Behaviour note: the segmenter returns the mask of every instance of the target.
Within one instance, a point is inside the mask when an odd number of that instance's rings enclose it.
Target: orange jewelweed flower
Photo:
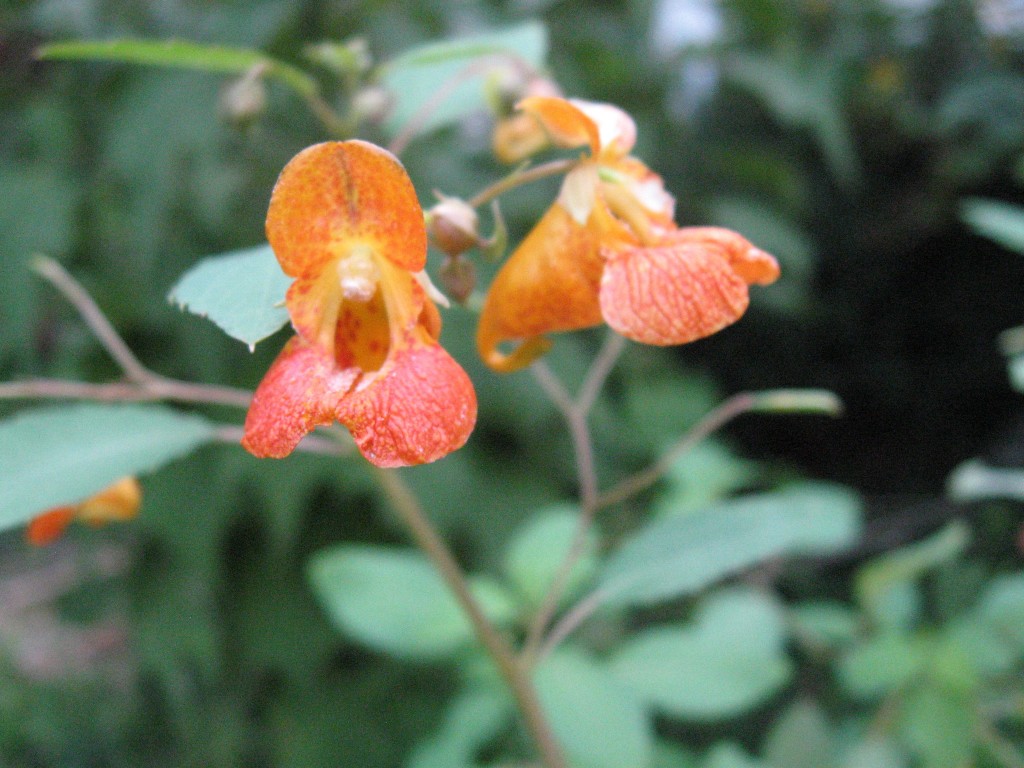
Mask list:
[[[626,113],[612,105],[550,97],[530,97],[519,103],[519,110],[533,118],[534,130],[545,138],[543,143],[517,135],[517,146],[553,145],[564,148],[589,147],[590,152],[565,176],[558,198],[499,271],[487,293],[476,338],[483,360],[496,371],[510,372],[527,365],[550,348],[544,334],[579,329],[607,322],[615,331],[633,340],[652,345],[679,345],[711,335],[739,319],[749,305],[748,285],[772,283],[780,274],[776,260],[730,230],[714,227],[677,227],[673,220],[674,200],[664,189],[661,178],[629,154],[635,144],[636,126]],[[506,341],[519,344],[508,354],[498,348]]]
[[[294,278],[285,299],[296,335],[286,344],[256,391],[245,422],[243,446],[258,457],[284,458],[314,427],[339,421],[349,429],[361,453],[372,463],[383,468],[433,462],[465,444],[476,419],[476,396],[466,373],[437,343],[442,320],[432,299],[444,301],[425,275],[427,240],[423,214],[408,174],[392,154],[365,141],[319,143],[300,152],[284,168],[272,193],[266,224],[267,237],[284,272]]]
[[[59,506],[41,513],[29,522],[26,532],[26,536],[29,542],[35,545],[43,545],[51,543],[60,537],[71,522],[77,519],[98,526],[113,521],[123,521],[135,518],[141,505],[141,487],[135,478],[130,476],[121,479],[98,493],[79,503],[72,505]]]

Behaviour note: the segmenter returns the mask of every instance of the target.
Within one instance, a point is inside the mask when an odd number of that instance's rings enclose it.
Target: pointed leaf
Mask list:
[[[537,692],[556,737],[566,752],[571,764],[577,768],[645,768],[652,757],[653,745],[652,725],[640,704],[632,694],[601,665],[579,652],[565,650],[557,652],[542,663],[534,674]]]
[[[717,581],[769,558],[785,555],[833,552],[854,542],[859,534],[860,504],[855,494],[842,487],[809,483],[782,492],[752,495],[687,514],[660,519],[632,536],[608,559],[599,580],[599,590],[606,595],[604,602],[617,605],[651,603],[699,591]]]
[[[289,316],[283,302],[291,279],[283,273],[269,245],[263,245],[206,258],[185,273],[169,294],[169,300],[192,313],[208,318],[228,334],[253,348],[255,344],[273,334],[288,322]]]
[[[961,218],[977,233],[998,243],[1008,249],[1024,254],[1024,207],[996,200],[988,200],[980,198],[967,198],[961,204]]]
[[[197,70],[225,74],[243,74],[258,66],[264,67],[268,76],[277,79],[304,96],[315,94],[318,89],[317,83],[310,75],[291,65],[276,60],[257,50],[204,44],[180,40],[154,40],[128,38],[102,41],[71,41],[54,43],[42,46],[37,53],[38,58],[53,60],[94,60]]]
[[[108,486],[121,477],[148,473],[214,439],[214,426],[199,417],[182,414],[161,406],[77,404],[26,411],[0,423],[0,530],[21,524],[45,509],[82,500]]]
[[[514,57],[534,70],[542,68],[547,52],[547,33],[544,26],[535,21],[503,30],[425,45],[408,51],[383,66],[382,82],[397,99],[394,108],[385,125],[392,134],[401,131],[412,119],[426,116],[418,127],[421,132],[455,122],[472,112],[487,107],[483,84],[490,67],[479,65],[488,57],[493,57],[496,68],[507,62],[509,57]],[[444,97],[435,103],[439,95]]]
[[[643,631],[626,643],[612,659],[611,671],[642,699],[666,714],[682,718],[705,719],[738,715],[763,701],[788,681],[793,665],[784,652],[785,628],[779,605],[754,591],[737,589],[718,593],[703,604],[692,624],[661,626]]]
[[[309,563],[309,579],[329,617],[337,627],[357,640],[379,650],[402,658],[433,659],[445,656],[470,643],[474,637],[472,626],[446,585],[425,557],[416,552],[396,548],[348,544],[317,553]],[[485,613],[494,621],[500,623],[508,621],[514,613],[511,598],[494,582],[471,578],[471,587]]]

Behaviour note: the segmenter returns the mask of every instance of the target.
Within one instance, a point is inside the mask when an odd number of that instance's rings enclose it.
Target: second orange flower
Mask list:
[[[487,365],[503,373],[524,367],[546,351],[550,344],[543,334],[590,327],[605,321],[618,333],[642,343],[660,345],[685,344],[719,331],[740,318],[748,306],[748,285],[773,283],[780,271],[775,259],[732,231],[713,227],[678,228],[673,221],[674,200],[664,189],[661,178],[629,154],[635,144],[636,126],[626,113],[612,105],[538,95],[519,102],[517,145],[533,150],[548,144],[564,148],[588,147],[590,151],[565,177],[558,198],[497,274],[486,297],[477,336],[478,346]],[[523,141],[523,116],[532,117],[537,140]],[[513,147],[495,146],[498,154],[510,160],[520,159]],[[501,344],[513,345],[505,352]]]

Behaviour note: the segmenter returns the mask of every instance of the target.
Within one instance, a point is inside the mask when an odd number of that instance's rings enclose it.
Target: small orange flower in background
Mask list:
[[[34,545],[45,545],[58,539],[72,521],[78,520],[94,525],[101,525],[113,521],[122,521],[134,518],[137,514],[141,504],[141,488],[135,477],[125,477],[91,497],[77,504],[57,507],[46,511],[37,516],[30,521],[26,531],[27,540]]]
[[[476,339],[483,359],[493,369],[504,372],[518,370],[546,352],[550,344],[543,334],[584,328],[607,322],[614,330],[632,340],[655,345],[683,344],[711,335],[739,319],[749,305],[748,285],[772,283],[780,274],[776,260],[730,230],[713,227],[677,227],[673,220],[674,200],[664,189],[661,178],[629,154],[635,144],[636,126],[625,112],[608,104],[541,96],[524,99],[519,105],[522,114],[532,116],[536,138],[525,137],[520,119],[513,144],[500,148],[500,155],[515,161],[545,144],[565,148],[589,147],[590,152],[565,176],[558,198],[497,274],[487,294]],[[509,341],[518,345],[506,355],[498,346]]]
[[[289,454],[309,431],[337,420],[349,429],[360,451],[373,465],[388,467],[422,464],[438,459],[464,445],[476,421],[476,396],[466,373],[437,343],[441,322],[433,299],[443,300],[424,273],[427,243],[423,214],[408,175],[394,156],[373,144],[355,140],[314,145],[297,154],[283,170],[273,192],[267,218],[267,237],[285,273],[294,279],[285,298],[296,336],[287,343],[256,390],[245,424],[243,446],[256,456],[280,458]]]

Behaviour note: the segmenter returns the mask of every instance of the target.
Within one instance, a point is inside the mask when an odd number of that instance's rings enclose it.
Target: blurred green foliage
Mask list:
[[[253,388],[281,344],[281,334],[249,349],[165,300],[180,276],[205,256],[259,246],[269,191],[281,167],[297,150],[324,137],[321,127],[288,83],[270,82],[263,113],[231,121],[233,77],[101,63],[37,62],[32,53],[43,42],[136,36],[251,48],[311,72],[334,107],[357,104],[350,74],[362,48],[340,45],[359,36],[375,61],[387,61],[424,42],[538,20],[548,29],[550,71],[568,93],[618,103],[638,120],[638,152],[679,199],[679,222],[730,225],[779,257],[784,276],[734,329],[676,352],[629,348],[592,416],[598,472],[607,486],[647,464],[731,390],[810,385],[840,392],[849,409],[843,422],[755,417],[681,458],[660,484],[637,500],[605,510],[573,588],[579,598],[638,568],[666,569],[657,595],[602,606],[538,669],[537,684],[573,762],[579,766],[877,768],[1020,765],[1024,603],[1019,544],[1021,494],[985,475],[960,507],[943,498],[943,481],[957,463],[979,455],[995,465],[1023,466],[1019,394],[1009,387],[996,336],[1021,322],[1022,258],[976,234],[977,198],[1020,205],[1024,146],[1024,51],[1021,28],[993,25],[1012,3],[754,0],[570,3],[451,3],[20,0],[0,7],[0,328],[0,380],[44,375],[103,382],[119,375],[77,318],[27,267],[32,253],[53,255],[83,282],[147,366],[171,377]],[[143,514],[129,527],[74,532],[52,549],[28,551],[15,531],[5,535],[0,573],[0,763],[6,766],[450,766],[497,763],[530,754],[507,697],[359,462],[304,455],[263,463],[232,447],[208,446],[146,478]],[[571,446],[555,410],[527,374],[498,378],[475,360],[472,312],[457,308],[445,314],[445,343],[475,380],[482,418],[467,449],[406,474],[508,631],[520,635],[563,543],[576,487]],[[414,140],[402,157],[426,202],[432,189],[468,196],[502,173],[489,159],[489,121],[475,117]],[[550,366],[567,381],[578,381],[600,341],[594,331],[559,338]],[[513,239],[549,204],[554,183],[518,190],[502,202]],[[851,491],[799,480],[805,474],[854,485],[865,493],[867,525],[857,544],[859,505]],[[368,122],[361,135],[381,141],[393,128]],[[802,535],[848,547],[801,549]],[[238,420],[236,411],[209,407],[209,419]],[[323,42],[311,64],[303,46]],[[418,584],[414,601],[396,586]]]

